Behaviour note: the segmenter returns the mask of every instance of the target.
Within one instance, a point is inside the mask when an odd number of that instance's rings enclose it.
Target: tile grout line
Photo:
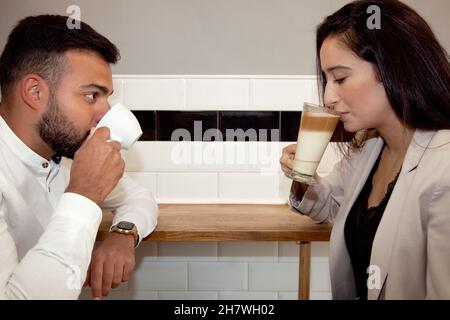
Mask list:
[[[159,141],[158,138],[158,113],[157,115],[158,111],[156,110],[155,110],[153,112],[153,119],[155,126],[154,132],[155,138],[154,136],[155,140],[155,141]]]
[[[247,262],[247,292],[251,291],[250,290],[250,264],[251,263]]]
[[[182,91],[182,104],[181,109],[183,110],[187,110],[187,81],[189,81],[185,78],[183,78],[182,81],[183,90]]]
[[[252,97],[253,93],[253,79],[248,79],[249,84],[248,87],[248,104],[246,109],[249,110],[251,110],[253,106],[253,101]]]
[[[187,263],[187,273],[186,286],[187,290],[186,288],[187,291],[193,291],[191,290],[190,289],[190,283],[189,279],[190,269],[190,263],[189,261],[185,262]]]
[[[281,138],[282,134],[282,111],[279,111],[279,123],[278,127],[279,131],[279,135],[278,139],[280,143],[282,140],[282,136]]]

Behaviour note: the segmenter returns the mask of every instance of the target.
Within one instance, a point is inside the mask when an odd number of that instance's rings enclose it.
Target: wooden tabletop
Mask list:
[[[186,205],[182,204],[161,204],[157,228],[145,241],[277,241],[329,241],[332,224],[317,224],[307,217],[291,212],[287,205],[251,205],[217,204]],[[110,226],[112,217],[111,213],[105,213],[99,231],[97,240],[103,240],[107,234]]]

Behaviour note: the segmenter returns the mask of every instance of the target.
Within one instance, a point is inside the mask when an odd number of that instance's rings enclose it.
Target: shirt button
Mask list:
[[[44,168],[48,168],[49,164],[46,162],[44,163],[42,163],[42,167]]]

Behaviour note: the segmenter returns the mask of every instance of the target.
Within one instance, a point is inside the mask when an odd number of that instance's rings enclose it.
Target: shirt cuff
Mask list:
[[[81,227],[86,227],[89,231],[94,232],[97,230],[102,218],[102,210],[96,203],[89,199],[81,195],[75,193],[65,192],[61,197],[58,203],[58,205],[55,211],[57,215],[68,218],[73,221],[77,221]]]
[[[296,212],[301,214],[303,215],[302,211],[300,210],[301,202],[295,194],[291,193],[289,196],[289,204],[291,208],[295,209]]]

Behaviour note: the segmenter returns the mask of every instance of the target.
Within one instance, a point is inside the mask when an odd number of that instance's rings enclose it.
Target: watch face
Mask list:
[[[134,226],[134,224],[130,222],[125,221],[121,221],[123,222],[120,222],[117,226],[122,229],[128,230],[132,230]]]

